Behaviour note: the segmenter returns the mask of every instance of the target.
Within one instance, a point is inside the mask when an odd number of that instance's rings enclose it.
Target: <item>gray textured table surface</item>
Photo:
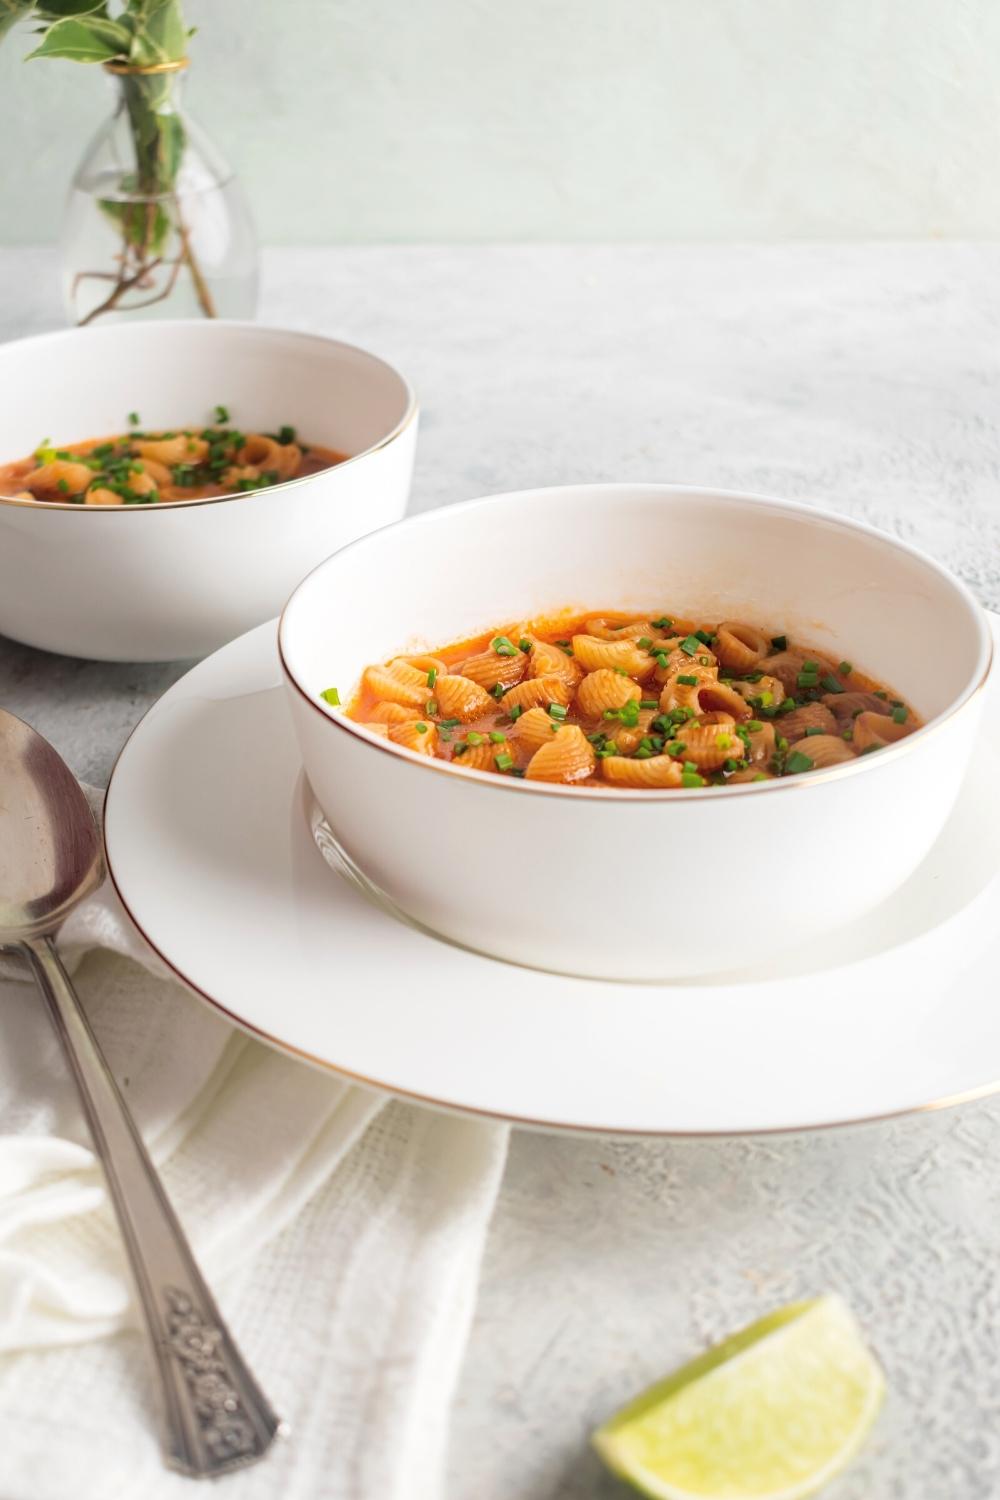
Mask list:
[[[272,252],[267,259],[262,317],[361,341],[399,362],[417,384],[425,409],[413,503],[417,510],[504,488],[574,480],[678,480],[756,489],[837,506],[910,538],[959,570],[988,606],[1000,605],[1000,248],[913,245],[836,247],[382,248]],[[1000,1105],[988,1102],[877,1127],[753,1141],[623,1144],[517,1135],[486,1257],[479,1308],[454,1415],[451,1500],[608,1500],[621,1491],[586,1451],[587,1430],[622,1400],[715,1337],[783,1301],[827,1288],[843,1291],[863,1320],[889,1374],[890,1401],[866,1453],[828,1494],[834,1500],[973,1500],[1000,1495]],[[36,722],[83,777],[102,782],[130,726],[184,668],[97,665],[48,656],[0,640],[0,702]],[[38,332],[59,321],[49,260],[31,252],[0,252],[0,337]]]

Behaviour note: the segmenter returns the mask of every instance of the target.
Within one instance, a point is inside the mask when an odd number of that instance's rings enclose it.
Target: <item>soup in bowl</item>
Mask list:
[[[199,656],[277,613],[297,581],[331,551],[405,513],[417,431],[417,402],[403,375],[363,349],[311,334],[230,322],[141,322],[66,331],[0,346],[0,382],[6,395],[0,411],[0,634],[55,652],[102,659],[145,661]]]
[[[408,917],[452,941],[516,963],[587,976],[655,980],[724,972],[806,941],[835,959],[835,929],[883,900],[911,874],[946,822],[973,745],[992,648],[988,621],[962,583],[908,546],[843,517],[767,498],[662,486],[599,485],[518,493],[432,512],[356,542],[322,564],[296,589],[281,619],[279,642],[292,716],[312,789],[347,860]]]

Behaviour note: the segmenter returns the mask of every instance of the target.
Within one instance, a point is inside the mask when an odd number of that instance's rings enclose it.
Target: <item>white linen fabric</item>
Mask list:
[[[440,1492],[449,1410],[475,1301],[480,1260],[507,1153],[507,1126],[441,1115],[391,1101],[289,1059],[244,1036],[167,976],[107,887],[71,917],[59,937],[90,1018],[233,1333],[291,1432],[262,1462],[221,1482],[242,1500],[429,1500]],[[160,1500],[190,1492],[191,1482],[164,1470],[159,1456],[152,1382],[115,1221],[73,1089],[42,1002],[10,962],[0,972],[0,1334],[1,1500]]]

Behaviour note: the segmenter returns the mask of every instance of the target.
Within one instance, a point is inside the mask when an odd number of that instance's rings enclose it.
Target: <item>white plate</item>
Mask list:
[[[280,684],[274,624],[254,630],[194,668],[155,705],[130,738],[116,766],[108,793],[106,835],[110,869],[122,901],[155,950],[197,994],[265,1041],[369,1085],[447,1108],[492,1115],[542,1127],[644,1134],[756,1133],[852,1122],[957,1102],[1000,1088],[1000,1011],[995,978],[1000,961],[1000,810],[998,805],[1000,694],[992,689],[972,770],[948,829],[916,876],[887,903],[820,946],[768,965],[768,930],[740,975],[658,986],[579,980],[517,968],[445,944],[393,919],[327,866],[309,830],[309,799]],[[470,856],[495,860],[498,898],[516,906],[516,866],[499,850],[478,853],[470,836]],[[752,849],[736,857],[737,875],[753,879]],[[802,826],[802,858],[822,858]],[[774,891],[774,924],[781,924],[781,889]]]

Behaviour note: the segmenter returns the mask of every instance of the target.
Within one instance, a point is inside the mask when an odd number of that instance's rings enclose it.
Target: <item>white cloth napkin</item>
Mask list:
[[[481,1255],[506,1156],[507,1127],[421,1111],[338,1081],[246,1038],[169,978],[106,888],[70,918],[60,938],[90,1018],[222,1309],[268,1395],[292,1430],[260,1464],[222,1482],[243,1500],[431,1500],[441,1489],[449,1410],[474,1305]],[[190,1492],[192,1483],[163,1469],[157,1444],[152,1384],[115,1222],[71,1084],[39,997],[7,964],[0,980],[0,1491],[1,1500],[162,1500]]]

